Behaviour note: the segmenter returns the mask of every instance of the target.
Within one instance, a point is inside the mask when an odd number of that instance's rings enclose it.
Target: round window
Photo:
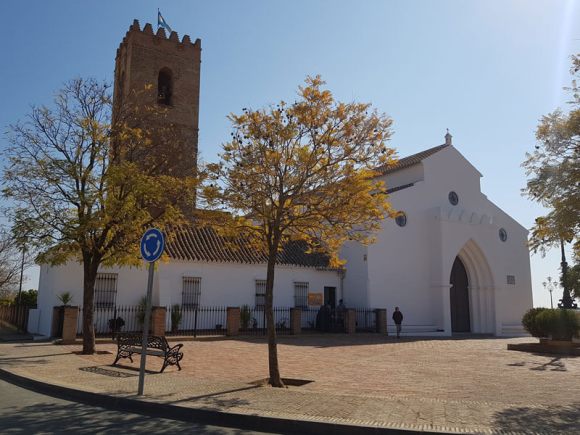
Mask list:
[[[407,221],[407,217],[405,213],[403,212],[399,212],[395,219],[397,225],[401,227],[403,227],[406,225]]]
[[[457,205],[459,200],[458,197],[457,193],[455,191],[451,191],[448,196],[449,201],[453,206]]]
[[[500,228],[499,231],[499,237],[502,242],[504,242],[506,241],[508,236],[507,237],[507,232],[504,228]]]

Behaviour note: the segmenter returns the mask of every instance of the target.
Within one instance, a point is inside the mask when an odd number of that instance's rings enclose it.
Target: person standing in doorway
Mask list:
[[[395,307],[395,311],[393,313],[392,318],[395,323],[396,327],[397,338],[400,338],[400,335],[402,327],[401,325],[403,320],[403,315],[402,313],[399,309],[399,307]]]

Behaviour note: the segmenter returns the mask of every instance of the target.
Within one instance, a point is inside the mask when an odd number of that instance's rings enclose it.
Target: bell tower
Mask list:
[[[117,51],[115,63],[113,117],[113,125],[120,121],[132,128],[139,127],[148,133],[149,145],[140,150],[135,148],[128,157],[119,149],[124,146],[122,140],[115,143],[113,149],[113,155],[132,159],[159,174],[185,177],[195,175],[197,163],[200,79],[201,42],[198,38],[193,44],[187,34],[180,41],[176,32],[171,32],[168,38],[162,27],[155,34],[150,23],[146,24],[141,31],[138,20],[134,20]]]

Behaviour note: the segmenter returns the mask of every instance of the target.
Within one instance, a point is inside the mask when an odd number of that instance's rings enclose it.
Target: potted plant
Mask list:
[[[71,301],[72,303],[73,298],[72,294],[70,292],[66,291],[57,296],[57,299],[61,302],[63,307],[71,306],[70,305]]]
[[[142,329],[144,325],[146,308],[147,299],[146,296],[142,296],[137,305],[137,309],[136,318],[138,323],[141,328]]]
[[[61,338],[65,341],[70,342],[74,341],[74,337],[76,336],[76,319],[78,315],[78,307],[72,307],[71,304],[73,297],[70,292],[67,291],[57,295],[57,299],[61,302],[61,306],[54,307],[53,315],[52,336]],[[73,320],[67,328],[67,331],[64,330],[65,312],[70,312],[66,315],[73,316]]]
[[[182,320],[182,314],[181,307],[179,304],[175,304],[172,306],[171,313],[171,331],[172,333],[176,333]]]
[[[244,304],[241,308],[240,313],[240,320],[241,328],[246,331],[249,327],[250,322],[252,317],[251,314],[251,310],[249,306]]]

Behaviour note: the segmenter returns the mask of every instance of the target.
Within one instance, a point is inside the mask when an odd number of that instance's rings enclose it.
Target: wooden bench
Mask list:
[[[164,362],[160,372],[161,374],[168,365],[177,365],[178,369],[182,370],[179,363],[183,357],[183,353],[180,350],[184,344],[178,344],[171,347],[164,336],[153,336],[149,335],[145,354],[163,358]],[[118,349],[116,358],[113,364],[114,367],[121,358],[129,358],[132,363],[132,354],[141,354],[142,350],[143,335],[138,333],[119,333],[117,336],[117,343]]]

